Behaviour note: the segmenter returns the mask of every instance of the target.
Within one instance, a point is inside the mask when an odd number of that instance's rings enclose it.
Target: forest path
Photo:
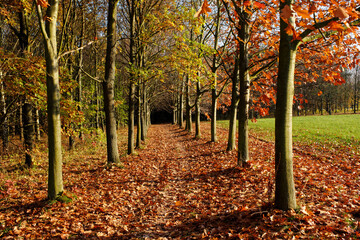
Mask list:
[[[268,192],[269,177],[272,170],[267,168],[251,170],[254,177],[245,177],[244,170],[236,167],[236,152],[226,152],[226,143],[222,141],[218,143],[210,143],[209,126],[204,124],[202,130],[204,137],[196,140],[193,135],[175,125],[152,125],[149,131],[147,143],[145,149],[138,151],[138,155],[128,157],[125,162],[125,168],[133,171],[132,176],[137,185],[136,189],[145,189],[140,211],[144,214],[141,218],[139,214],[130,225],[137,225],[140,221],[143,230],[136,233],[136,237],[142,238],[169,237],[182,237],[199,238],[208,234],[208,226],[212,226],[213,235],[223,225],[233,224],[228,218],[238,218],[231,213],[240,209],[244,210],[264,204],[268,199],[268,194],[272,195],[270,189]],[[264,157],[271,153],[271,144],[259,143],[265,145],[258,152],[258,157]],[[221,129],[218,132],[220,139],[226,139],[227,130]],[[258,183],[256,187],[248,187],[253,181]],[[248,225],[248,221],[244,219],[243,224]],[[130,233],[127,237],[134,237]]]
[[[108,167],[106,163],[106,145],[102,137],[86,145],[86,143],[64,157],[63,172],[65,194],[74,200],[68,203],[56,202],[51,204],[46,200],[47,192],[47,159],[45,155],[34,170],[23,172],[13,171],[0,193],[0,238],[9,239],[182,239],[276,239],[308,238],[313,237],[321,239],[351,239],[360,234],[360,200],[360,156],[345,149],[330,153],[325,149],[314,152],[311,147],[297,146],[294,152],[294,170],[297,199],[302,208],[298,212],[292,211],[284,212],[271,208],[274,197],[274,144],[250,137],[250,168],[240,168],[236,167],[236,151],[226,152],[227,129],[218,129],[219,143],[210,143],[210,124],[204,121],[201,126],[203,137],[195,140],[193,135],[174,125],[152,125],[149,130],[147,144],[135,154],[121,157],[123,167]],[[119,131],[119,147],[123,151],[126,146],[126,128]],[[0,176],[4,176],[10,172],[0,172]]]

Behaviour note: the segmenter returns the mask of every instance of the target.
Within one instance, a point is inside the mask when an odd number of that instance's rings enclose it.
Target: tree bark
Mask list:
[[[107,149],[107,163],[119,163],[120,161],[118,150],[117,140],[116,121],[115,111],[114,96],[114,86],[116,67],[115,68],[116,52],[116,30],[117,6],[118,0],[109,0],[108,10],[107,41],[107,46],[105,68],[105,78],[103,82],[104,107],[105,111],[106,121],[106,127]]]
[[[231,101],[230,116],[229,129],[228,138],[227,151],[230,151],[235,149],[236,134],[236,127],[237,111],[239,99],[238,92],[237,94],[238,88],[238,82],[239,77],[238,68],[238,56],[236,56],[235,63],[235,67],[232,78],[232,96]]]
[[[76,100],[78,103],[79,104],[78,109],[81,113],[82,109],[82,104],[81,106],[82,100],[82,73],[81,69],[83,66],[83,49],[79,50],[79,54],[77,74],[77,81],[78,85],[77,92],[77,98]],[[84,43],[83,38],[84,40],[85,30],[85,13],[83,8],[82,11],[82,16],[81,21],[82,23],[81,28],[80,43],[80,47],[83,47]],[[83,138],[82,127],[82,123],[80,123],[79,128],[79,138],[81,139]]]
[[[188,75],[186,75],[186,84],[185,89],[186,87],[186,94],[185,92],[186,98],[186,123],[185,130],[189,131],[187,132],[192,132],[192,117],[190,101],[190,79]]]
[[[46,69],[47,75],[46,79],[47,85],[47,100],[48,122],[48,137],[49,159],[48,184],[48,195],[49,199],[55,199],[62,194],[63,190],[62,167],[61,133],[60,104],[59,68],[58,62],[57,43],[57,36],[56,34],[59,0],[50,0],[46,15],[49,19],[45,22],[41,13],[41,6],[37,6],[38,17],[44,39],[45,51]]]
[[[37,109],[35,109],[35,128],[36,138],[39,142],[41,139],[40,124],[40,119],[39,110]]]
[[[30,103],[25,101],[23,105],[23,110],[24,130],[24,135],[25,155],[25,165],[30,168],[33,166],[32,156],[31,154],[33,147],[34,131],[34,127],[32,110],[32,106]]]
[[[292,136],[292,112],[294,89],[294,75],[297,45],[292,41],[294,37],[287,35],[285,28],[289,25],[281,19],[280,26],[279,66],[277,84],[277,95],[275,121],[275,173],[276,177],[275,182],[275,207],[284,210],[292,209],[296,208],[296,201],[293,174]],[[288,0],[280,3],[280,10],[286,5],[292,6],[295,0]],[[289,21],[295,28],[294,17],[291,17]]]
[[[214,75],[214,79],[212,89],[212,95],[211,93],[212,98],[211,115],[212,113],[211,120],[211,142],[216,142],[217,140],[217,131],[216,133],[217,127],[217,100],[219,96],[217,92],[217,71],[218,67],[217,60],[218,55],[217,53],[213,55],[213,56],[211,69]],[[217,8],[216,25],[214,36],[214,50],[217,51],[220,31],[220,25],[221,11],[220,0],[217,0],[216,3]]]
[[[197,95],[195,105],[195,138],[201,138],[201,131],[200,127],[201,117],[201,88],[199,80],[197,83]]]
[[[180,85],[180,89],[179,104],[179,108],[178,112],[179,116],[179,127],[182,128],[184,127],[184,96],[184,87],[185,81],[185,77],[184,75]]]
[[[137,90],[137,106],[138,104],[137,110],[138,108],[137,115],[137,133],[136,148],[140,148],[141,146],[141,142],[142,128],[141,119],[142,113],[141,115],[142,106],[141,99],[142,101],[141,87],[141,83],[138,83]]]
[[[238,165],[243,166],[247,163],[249,159],[248,142],[248,119],[249,115],[248,111],[249,109],[250,87],[250,77],[248,69],[248,44],[250,37],[250,28],[249,24],[250,20],[250,17],[248,13],[244,11],[241,18],[240,23],[241,24],[240,33],[239,37],[241,40],[239,44],[240,46],[239,75],[240,79],[239,80],[240,84],[239,107],[238,132]]]
[[[141,122],[142,129],[141,136],[141,140],[144,141],[146,140],[148,127],[147,124],[147,113],[146,115],[147,109],[147,105],[148,101],[146,92],[147,90],[146,84],[145,82],[141,85],[143,85],[142,92],[142,104],[141,109],[142,107]]]
[[[134,129],[135,115],[134,102],[135,88],[135,84],[132,82],[131,81],[129,88],[129,101],[128,120],[128,154],[133,154],[135,150],[134,145]],[[132,79],[129,80],[132,81]]]
[[[130,76],[128,104],[129,104],[128,117],[128,154],[133,154],[135,150],[134,145],[134,132],[135,110],[135,76],[131,69],[130,70]],[[135,0],[131,0],[130,3],[130,43],[129,48],[130,60],[129,62],[130,68],[134,66],[135,62],[135,56],[134,52],[135,48],[135,12],[136,8],[135,4]]]
[[[1,126],[2,126],[1,131],[2,135],[3,149],[4,153],[7,150],[9,141],[8,134],[8,120],[6,108],[5,91],[4,87],[4,83],[2,80],[2,73],[0,68],[0,81],[1,87],[0,91],[1,97],[1,102],[2,112],[3,118]]]

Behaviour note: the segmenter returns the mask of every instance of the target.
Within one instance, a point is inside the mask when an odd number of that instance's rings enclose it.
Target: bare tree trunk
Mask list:
[[[128,115],[129,113],[128,120],[128,154],[133,154],[135,150],[134,145],[134,117],[135,113],[134,108],[134,99],[135,85],[134,83],[130,83],[129,90],[129,110]]]
[[[0,74],[1,94],[1,98],[2,116],[3,118],[1,126],[2,126],[1,131],[2,135],[3,149],[4,152],[7,151],[9,141],[8,138],[8,122],[6,106],[5,93],[4,84],[2,80],[2,73],[0,68]]]
[[[217,100],[219,96],[217,92],[217,71],[218,67],[217,60],[217,53],[213,55],[213,56],[211,69],[214,75],[214,80],[212,88],[212,98],[211,115],[212,113],[211,122],[211,142],[216,142],[217,140]],[[216,25],[214,36],[214,50],[216,50],[217,52],[218,46],[219,37],[220,29],[220,23],[221,11],[220,0],[217,0],[216,3],[217,8]]]
[[[141,100],[141,84],[139,83],[137,87],[137,96],[138,102],[137,100],[138,105],[137,120],[137,133],[136,148],[140,148],[141,146],[141,135],[142,131],[141,116],[141,111],[142,107]]]
[[[293,175],[292,133],[292,112],[294,89],[294,74],[296,58],[296,53],[297,45],[293,43],[293,37],[288,35],[285,29],[287,28],[288,24],[281,19],[280,26],[280,37],[279,60],[279,64],[277,86],[277,95],[275,121],[275,173],[276,177],[275,182],[275,207],[284,210],[292,209],[296,208],[296,202],[295,189]],[[280,10],[286,5],[291,7],[295,0],[287,0],[284,2],[280,2]],[[294,17],[291,17],[289,21],[294,27],[295,23]]]
[[[106,127],[107,149],[107,163],[119,163],[120,161],[118,150],[117,140],[116,121],[115,113],[114,94],[114,86],[116,67],[115,68],[116,52],[116,30],[117,6],[118,0],[109,0],[108,11],[107,39],[107,46],[105,68],[105,78],[103,82],[104,100],[104,106],[106,118]]]
[[[179,111],[178,109],[179,117],[179,127],[182,128],[184,127],[184,89],[185,77],[184,75],[180,85],[180,89],[179,104]]]
[[[32,110],[32,106],[29,102],[25,101],[23,106],[23,110],[24,130],[24,134],[25,156],[25,163],[27,167],[31,168],[33,165],[32,157],[31,153],[33,148],[34,128]]]
[[[134,145],[134,124],[135,118],[134,120],[135,111],[134,107],[135,103],[135,77],[134,73],[130,71],[129,96],[128,105],[129,103],[128,118],[128,154],[133,154],[135,150]],[[134,66],[135,62],[135,56],[134,52],[135,48],[135,10],[136,8],[135,4],[135,0],[131,0],[130,3],[130,37],[130,44],[129,48],[130,56],[130,65]]]
[[[201,132],[200,128],[201,116],[201,88],[199,80],[197,83],[197,94],[195,106],[195,138],[201,138]]]
[[[239,63],[240,65],[239,69],[240,73],[240,84],[239,107],[238,132],[238,165],[243,166],[249,161],[248,140],[248,121],[249,115],[248,111],[249,107],[250,89],[250,75],[248,69],[248,43],[250,39],[250,25],[249,27],[250,18],[249,14],[244,11],[242,15],[241,22],[240,36],[239,36],[241,40],[239,44],[240,46],[240,59]]]
[[[41,139],[40,123],[40,121],[39,110],[37,109],[35,109],[35,128],[36,138],[39,142]]]
[[[188,75],[186,75],[186,93],[186,125],[185,129],[189,132],[192,132],[192,114],[190,102],[190,86],[189,88],[190,83],[190,79]]]
[[[81,107],[82,99],[82,73],[81,69],[83,66],[83,49],[79,50],[78,68],[77,75],[77,81],[78,85],[77,92],[77,99],[76,99],[79,105],[78,109],[81,113],[82,109],[82,105]],[[83,38],[84,40],[85,30],[85,13],[83,8],[82,10],[82,17],[81,19],[82,23],[81,28],[80,43],[80,47],[83,47],[84,43]],[[82,125],[80,122],[79,129],[79,138],[82,139],[83,137],[82,129]]]
[[[147,132],[148,128],[147,123],[147,113],[146,115],[147,107],[147,101],[148,103],[146,91],[147,91],[146,85],[145,81],[143,84],[142,95],[142,103],[141,110],[142,108],[141,121],[142,130],[141,135],[141,140],[144,141],[146,140]]]
[[[49,199],[55,199],[62,194],[63,190],[62,169],[61,135],[60,103],[59,69],[57,47],[57,37],[56,33],[59,1],[55,0],[50,0],[49,3],[46,14],[48,20],[44,22],[40,5],[37,6],[38,17],[44,39],[47,80],[47,99],[48,121],[48,135],[49,157],[48,195]]]
[[[20,140],[23,140],[24,138],[24,131],[23,114],[23,98],[20,98],[19,105],[19,136]]]
[[[236,134],[236,127],[237,111],[239,99],[238,92],[237,94],[238,88],[238,79],[239,75],[238,70],[238,56],[236,56],[235,65],[235,67],[232,78],[232,95],[230,112],[230,116],[229,131],[228,136],[227,151],[230,151],[235,149]]]

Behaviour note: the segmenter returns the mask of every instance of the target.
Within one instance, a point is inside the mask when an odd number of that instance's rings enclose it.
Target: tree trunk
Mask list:
[[[39,111],[37,108],[35,111],[35,128],[36,138],[39,142],[41,139],[40,124],[40,120]]]
[[[229,129],[228,138],[227,151],[230,151],[235,149],[236,134],[236,127],[237,111],[239,99],[238,92],[237,94],[238,88],[238,79],[239,75],[238,70],[238,56],[236,56],[235,65],[235,67],[232,78],[232,96],[231,100],[230,117]]]
[[[81,69],[83,66],[83,49],[79,50],[78,68],[77,75],[77,81],[78,85],[77,92],[77,99],[76,99],[78,103],[79,104],[78,109],[81,113],[82,109],[82,105],[81,107],[82,99],[82,73]],[[80,47],[83,47],[84,43],[84,41],[83,41],[85,33],[84,34],[85,28],[85,13],[83,8],[82,10],[82,17],[81,19],[82,23],[81,28],[80,43]],[[80,122],[79,129],[79,138],[82,139],[83,137],[82,129],[82,125]]]
[[[134,107],[135,103],[135,76],[131,69],[130,68],[130,73],[129,94],[129,98],[128,102],[129,106],[128,115],[128,154],[133,154],[135,149],[134,146],[134,131],[135,111]],[[136,10],[135,2],[136,1],[132,0],[130,2],[130,36],[130,43],[129,47],[130,61],[129,63],[131,67],[134,66],[135,62],[135,56],[134,52],[135,48],[135,8]]]
[[[200,121],[201,123],[201,94],[200,90],[201,86],[200,87],[200,83],[198,80],[197,85],[197,94],[195,106],[195,138],[201,138]]]
[[[275,121],[275,173],[276,177],[275,181],[275,207],[284,210],[292,209],[296,208],[296,200],[293,173],[292,137],[292,112],[294,89],[294,75],[297,45],[293,43],[293,37],[288,35],[285,29],[289,25],[282,20],[280,20],[280,37],[279,60],[279,64],[277,84],[277,95]],[[286,5],[290,5],[294,4],[294,0],[288,0],[280,3],[280,10]],[[295,28],[294,17],[291,17],[289,21]]]
[[[138,105],[137,110],[138,108],[137,115],[137,133],[136,148],[140,148],[141,146],[141,138],[142,132],[141,115],[141,111],[142,107],[141,100],[142,99],[141,94],[141,83],[138,83],[137,90],[137,103]]]
[[[178,119],[179,117],[179,127],[182,128],[184,127],[184,108],[183,110],[184,106],[184,86],[185,80],[184,76],[181,82],[180,88],[179,105],[179,109],[178,111],[179,115]]]
[[[356,114],[358,104],[357,103],[357,97],[358,99],[357,92],[357,80],[358,76],[359,68],[358,66],[356,69],[356,72],[354,78],[354,93],[353,108],[353,113]]]
[[[227,147],[227,151],[231,151],[235,149],[236,135],[236,123],[237,115],[238,101],[235,99],[233,99],[231,103],[230,115],[229,126],[228,140]]]
[[[34,130],[33,117],[32,110],[32,106],[28,101],[27,103],[26,99],[23,105],[23,111],[24,135],[25,155],[25,165],[30,168],[33,166],[32,156],[31,153],[33,148]]]
[[[23,110],[23,98],[20,98],[19,105],[19,136],[20,140],[23,140],[24,138],[24,131]]]
[[[128,154],[133,154],[135,150],[134,145],[134,129],[135,115],[134,102],[135,88],[135,84],[132,82],[131,81],[129,88],[129,101],[128,120]],[[133,79],[129,80],[132,81],[132,80]]]
[[[116,30],[117,6],[118,0],[109,0],[108,11],[107,39],[107,46],[105,68],[105,78],[103,82],[104,107],[106,119],[106,129],[107,147],[108,163],[119,163],[120,161],[118,150],[117,140],[116,121],[115,111],[114,96],[114,85],[116,68],[115,64],[116,56]]]
[[[58,8],[59,2],[56,0],[50,0],[46,15],[49,20],[44,21],[41,12],[41,6],[37,6],[38,17],[41,27],[42,33],[44,38],[46,67],[47,77],[46,76],[47,88],[47,100],[48,122],[48,137],[49,159],[48,184],[48,195],[49,199],[55,199],[62,194],[63,190],[62,169],[61,123],[60,114],[60,97],[59,74],[58,56],[56,46],[57,48],[57,37],[56,32],[57,24]]]
[[[218,55],[217,53],[213,55],[213,56],[211,69],[214,75],[214,80],[212,88],[212,98],[211,115],[212,113],[211,122],[211,142],[216,142],[217,140],[217,131],[216,133],[217,127],[217,100],[219,96],[217,92],[217,71],[218,67],[217,60]],[[214,50],[216,50],[217,52],[220,30],[220,25],[221,11],[220,0],[216,1],[217,10],[216,23],[216,27],[214,35]]]
[[[2,116],[3,117],[1,127],[2,125],[1,131],[2,135],[3,149],[4,152],[7,151],[9,141],[8,132],[8,121],[6,107],[5,92],[4,88],[4,84],[2,80],[2,73],[0,68],[0,75],[1,93],[0,91],[1,97]]]
[[[143,84],[142,95],[142,110],[141,121],[142,129],[141,136],[141,140],[144,141],[146,140],[147,132],[147,113],[146,115],[147,107],[147,101],[148,103],[146,91],[147,91],[146,85],[145,81]]]
[[[188,75],[186,77],[186,111],[186,123],[185,130],[189,131],[187,132],[192,132],[192,117],[190,101],[190,86],[189,88],[190,83],[190,79]]]
[[[238,165],[243,166],[249,161],[248,140],[248,119],[249,115],[248,111],[249,107],[250,89],[250,77],[248,69],[248,44],[250,37],[250,28],[249,23],[250,21],[248,13],[244,12],[240,21],[241,23],[240,35],[239,37],[241,40],[239,44],[240,46],[240,64],[239,68],[240,84],[239,107],[238,132]]]

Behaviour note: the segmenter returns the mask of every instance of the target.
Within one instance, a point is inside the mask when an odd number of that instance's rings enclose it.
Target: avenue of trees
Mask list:
[[[359,47],[357,41],[359,20],[358,1],[256,0],[100,0],[35,0],[5,0],[0,2],[0,115],[2,146],[5,152],[12,136],[18,135],[23,142],[26,150],[24,161],[29,168],[33,166],[31,152],[36,142],[45,134],[48,139],[49,161],[48,198],[55,199],[63,193],[61,138],[67,136],[69,150],[88,133],[106,132],[108,164],[121,164],[117,138],[117,128],[126,126],[128,130],[127,154],[132,154],[145,143],[152,111],[165,111],[171,113],[173,122],[191,133],[197,138],[201,138],[201,118],[211,120],[211,142],[219,141],[216,132],[216,121],[219,113],[226,111],[230,122],[227,150],[237,150],[237,165],[246,167],[251,156],[248,145],[248,120],[274,114],[276,121],[275,148],[275,206],[280,209],[293,209],[297,207],[293,177],[292,154],[292,115],[354,113],[359,111],[359,86],[360,70],[358,63]]]

